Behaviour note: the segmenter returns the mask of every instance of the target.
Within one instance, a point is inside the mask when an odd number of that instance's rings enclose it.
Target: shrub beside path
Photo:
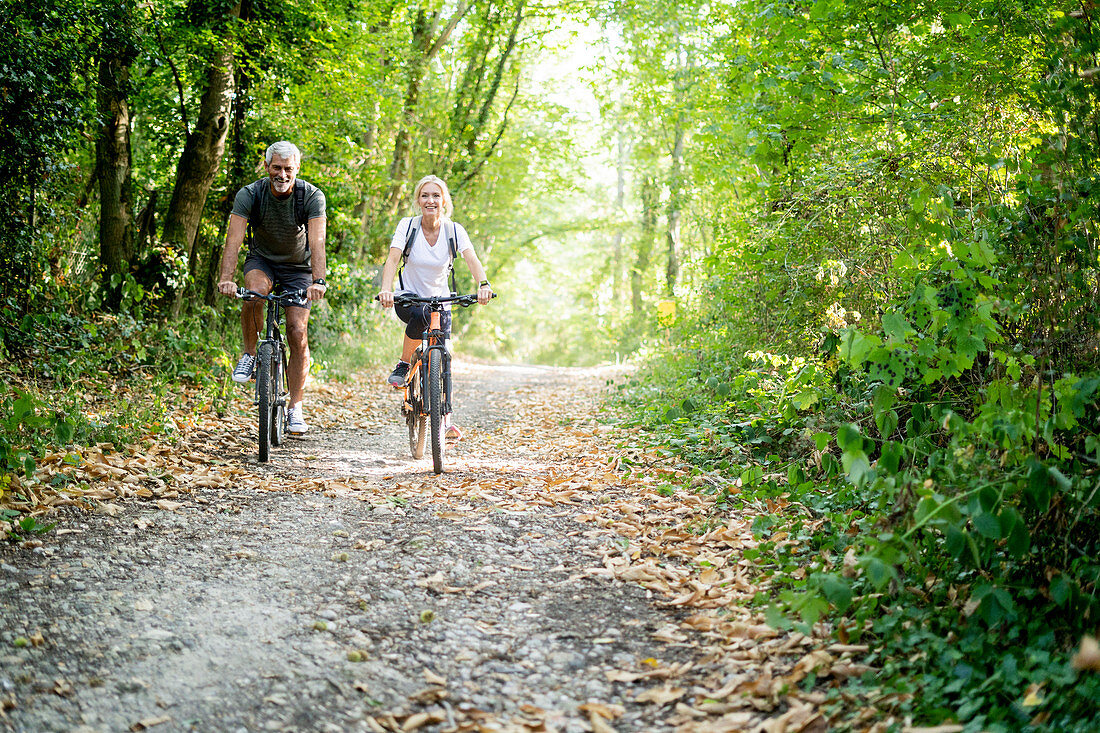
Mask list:
[[[748,604],[768,583],[741,553],[758,543],[750,529],[757,513],[787,511],[782,503],[718,514],[713,506],[720,489],[736,492],[736,486],[631,446],[632,435],[602,421],[599,403],[614,370],[476,365],[456,364],[457,408],[464,434],[441,477],[410,457],[396,397],[378,377],[309,387],[310,433],[275,450],[268,465],[256,463],[251,401],[239,393],[221,418],[188,401],[172,417],[177,441],[153,441],[118,452],[103,446],[53,455],[5,498],[49,510],[38,519],[59,522],[51,532],[0,547],[0,722],[16,731],[226,730],[371,731],[821,731],[831,727],[821,707],[839,680],[868,671],[858,661],[867,648],[842,644],[822,625],[811,635],[775,631]],[[860,716],[858,701],[848,701],[845,716]]]

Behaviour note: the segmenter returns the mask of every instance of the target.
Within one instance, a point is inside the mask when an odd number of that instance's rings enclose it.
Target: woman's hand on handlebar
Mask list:
[[[479,305],[486,305],[494,295],[490,285],[486,283],[478,287],[477,298]]]
[[[394,304],[394,293],[391,291],[382,291],[377,295],[377,300],[381,303],[384,308],[392,308]]]

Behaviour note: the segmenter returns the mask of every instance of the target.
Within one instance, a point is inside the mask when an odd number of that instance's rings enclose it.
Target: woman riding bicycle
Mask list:
[[[400,275],[398,293],[411,293],[421,296],[446,296],[450,293],[447,280],[453,265],[454,254],[461,254],[474,278],[478,283],[478,302],[484,306],[492,296],[492,289],[465,229],[450,219],[453,212],[452,199],[446,183],[435,175],[428,175],[418,182],[413,193],[413,206],[420,211],[420,216],[403,218],[396,227],[383,273],[379,300],[385,308],[394,307],[394,279],[402,259],[406,259]],[[397,304],[395,313],[406,325],[401,357],[387,381],[396,388],[402,387],[409,370],[409,362],[429,323],[429,306]],[[449,338],[451,326],[449,304],[442,318],[442,328]],[[453,421],[447,430],[448,437],[457,438],[460,434]]]

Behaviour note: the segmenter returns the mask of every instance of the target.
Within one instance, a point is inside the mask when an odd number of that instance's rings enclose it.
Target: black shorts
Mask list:
[[[406,324],[405,333],[410,339],[419,340],[423,337],[424,331],[428,329],[430,322],[430,307],[425,304],[418,304],[412,305],[395,303],[394,307],[397,317]],[[451,327],[451,311],[444,311],[441,315],[441,327],[446,337],[450,337]]]
[[[305,290],[313,283],[312,271],[298,266],[275,263],[250,251],[246,258],[243,268],[244,273],[257,269],[265,273],[273,283],[281,286],[285,290]],[[310,309],[312,301],[307,301],[305,307]]]

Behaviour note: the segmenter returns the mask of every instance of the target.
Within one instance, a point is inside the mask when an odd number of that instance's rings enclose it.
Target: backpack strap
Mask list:
[[[253,241],[253,224],[259,217],[261,209],[261,199],[267,179],[260,179],[248,185],[252,188],[253,199],[249,215],[247,231],[247,240],[250,251],[252,249]]]
[[[457,256],[457,236],[454,222],[449,221],[444,224],[444,234],[447,239],[450,254],[449,273],[452,294],[457,293],[454,269],[454,261]],[[404,266],[409,256],[414,241],[420,229],[420,217],[412,217],[409,222],[404,249],[403,250],[401,267],[398,272],[398,283],[400,288],[404,289],[402,274]]]
[[[412,246],[420,227],[420,217],[410,217],[407,232],[405,243],[402,255],[401,266],[398,272],[398,282],[400,289],[404,289],[402,274],[405,264],[409,256]]]
[[[307,224],[305,205],[305,200],[306,192],[305,181],[295,178],[294,195],[295,198],[294,209],[296,225],[300,227]]]
[[[450,252],[449,273],[452,295],[457,294],[456,282],[455,281],[454,262],[457,256],[457,236],[454,222],[448,220],[449,230],[448,243]]]

